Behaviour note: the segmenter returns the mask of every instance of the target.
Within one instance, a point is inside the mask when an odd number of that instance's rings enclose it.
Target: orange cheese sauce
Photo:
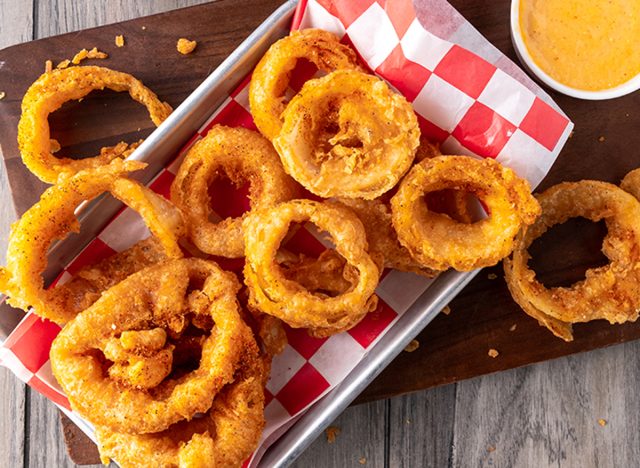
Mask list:
[[[520,27],[525,45],[536,64],[550,76],[561,83],[574,88],[584,90],[601,90],[613,88],[630,80],[640,73],[640,0],[521,0],[519,9]]]

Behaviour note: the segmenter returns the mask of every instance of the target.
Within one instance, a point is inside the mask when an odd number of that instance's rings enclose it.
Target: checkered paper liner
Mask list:
[[[574,126],[554,103],[511,62],[500,54],[492,60],[484,59],[496,51],[444,0],[417,1],[415,11],[410,0],[302,0],[294,16],[292,29],[315,27],[333,32],[354,47],[366,64],[412,102],[424,134],[441,144],[446,153],[491,157],[512,168],[536,186],[547,173]],[[261,445],[245,466],[256,466],[265,450],[312,405],[344,379],[377,341],[428,287],[431,281],[409,273],[386,271],[377,290],[380,299],[377,309],[351,330],[325,339],[310,338],[304,330],[286,329],[289,343],[284,352],[274,359],[271,377],[266,387],[266,424]],[[73,411],[52,374],[49,359],[49,346],[61,328],[29,312],[0,348],[0,363],[9,368],[23,381],[50,399],[93,437],[91,426]],[[134,242],[148,236],[149,232],[138,214],[127,208],[117,214],[100,234],[62,271],[55,283],[67,281],[81,267],[128,248]],[[167,198],[169,189],[185,153],[216,124],[256,129],[249,111],[248,76],[182,149],[176,159],[156,176],[149,187]],[[299,230],[287,244],[289,251],[319,254],[325,247],[312,226]],[[247,198],[223,189],[213,197],[223,197],[227,210],[246,210]],[[222,267],[241,272],[242,260],[221,260]],[[425,19],[415,16],[426,6],[438,16]],[[473,45],[473,51],[461,46],[462,42]]]

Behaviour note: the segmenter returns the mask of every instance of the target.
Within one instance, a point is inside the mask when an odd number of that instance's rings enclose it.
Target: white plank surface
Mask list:
[[[607,349],[480,378],[391,400],[348,409],[335,424],[342,430],[334,444],[328,444],[323,434],[301,458],[295,466],[341,467],[350,466],[386,467],[496,466],[501,467],[624,467],[638,466],[640,458],[640,396],[636,388],[640,376],[639,343],[631,343]],[[0,47],[46,36],[104,24],[200,3],[204,0],[33,0],[0,0]],[[69,466],[55,407],[38,395],[31,395],[25,400],[25,387],[4,369],[0,370],[0,466],[17,467]],[[8,225],[13,215],[4,182],[0,187],[0,255],[3,260]],[[604,427],[598,424],[600,417],[608,422]]]

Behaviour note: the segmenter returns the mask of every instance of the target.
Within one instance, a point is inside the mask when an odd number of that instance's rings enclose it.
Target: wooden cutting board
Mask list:
[[[19,45],[0,51],[0,90],[7,94],[0,104],[0,142],[18,215],[34,203],[45,186],[29,173],[20,160],[16,142],[16,128],[20,113],[20,101],[27,88],[42,72],[47,58],[57,62],[71,57],[81,48],[97,47],[111,54],[108,60],[89,62],[132,73],[175,107],[253,30],[280,4],[279,0],[224,0],[216,2]],[[501,265],[485,270],[450,304],[451,314],[438,316],[418,337],[420,347],[412,353],[402,353],[362,394],[356,402],[375,400],[640,338],[640,323],[617,326],[596,322],[575,327],[575,340],[570,344],[557,339],[522,312],[512,300],[505,285]],[[564,180],[597,179],[616,183],[630,170],[640,165],[640,156],[634,150],[640,147],[640,134],[637,130],[640,93],[606,102],[582,101],[552,93],[555,100],[576,124],[575,131],[540,190]],[[96,154],[99,148],[123,140],[134,141],[147,135],[153,129],[144,109],[121,94],[98,91],[79,103],[67,104],[50,118],[54,137],[63,144],[62,154]],[[547,286],[567,285],[582,278],[585,269],[606,262],[600,251],[605,226],[576,220],[553,230],[533,246],[534,268]],[[495,45],[516,61],[509,34],[509,0],[452,0],[452,4]],[[98,463],[97,452],[94,445],[67,419],[63,426],[71,457],[77,464]],[[177,39],[184,36],[197,40],[199,46],[192,55],[182,56],[174,50]],[[115,48],[114,37],[120,34],[125,35],[126,47]],[[486,354],[491,347],[499,351],[499,356],[493,359]]]

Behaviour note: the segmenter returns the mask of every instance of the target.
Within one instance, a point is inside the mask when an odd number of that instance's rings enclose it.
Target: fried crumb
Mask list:
[[[115,38],[115,45],[119,48],[123,47],[125,44],[124,36],[122,35],[117,35]]]
[[[67,59],[66,59],[62,61],[55,67],[58,69],[63,69],[68,67],[71,63],[71,61]]]
[[[410,419],[406,419],[405,423],[408,425],[410,425],[412,422],[412,420]]]
[[[493,273],[491,273],[487,275],[487,277],[489,280],[493,280],[497,279],[497,275]]]
[[[364,457],[361,457],[362,458],[359,458],[358,462],[360,463],[358,464],[365,465],[367,461],[368,460]]]
[[[601,418],[601,419],[598,420],[598,424],[603,427],[607,425],[607,421],[606,420]]]
[[[499,353],[496,349],[492,348],[488,351],[488,355],[493,358],[496,358],[499,354]]]
[[[192,53],[195,49],[197,45],[197,41],[192,41],[188,39],[184,38],[180,38],[177,43],[176,47],[178,51],[179,52],[184,55],[186,55]]]
[[[142,30],[146,30],[148,28],[146,26],[142,26],[141,28]]]
[[[496,449],[497,448],[493,446],[489,446],[487,449],[488,452],[490,453],[495,451]]]
[[[4,91],[0,91],[0,100],[4,99],[6,97],[6,93]]]
[[[410,353],[415,351],[419,348],[420,344],[418,341],[418,340],[413,339],[404,349],[404,351]]]
[[[509,329],[509,331],[513,332],[514,331],[516,330],[517,326],[517,324],[513,324]]]
[[[330,445],[331,444],[335,443],[337,437],[340,433],[341,432],[340,428],[334,426],[330,426],[325,430],[326,434],[327,441]]]
[[[95,47],[90,50],[84,49],[80,50],[72,59],[71,62],[75,65],[80,64],[83,60],[88,59],[104,59],[108,58],[108,54],[100,51]]]
[[[449,306],[447,305],[440,311],[446,315],[449,315],[451,312],[451,310]]]
[[[53,154],[59,151],[60,151],[61,147],[60,143],[55,139],[50,139],[50,152]]]
[[[574,133],[574,131],[571,131],[568,137],[570,139],[573,137]]]
[[[603,136],[600,136],[598,139],[599,142],[603,142],[607,139]]]
[[[53,64],[51,60],[46,60],[45,63],[45,73],[51,72],[53,68]]]

